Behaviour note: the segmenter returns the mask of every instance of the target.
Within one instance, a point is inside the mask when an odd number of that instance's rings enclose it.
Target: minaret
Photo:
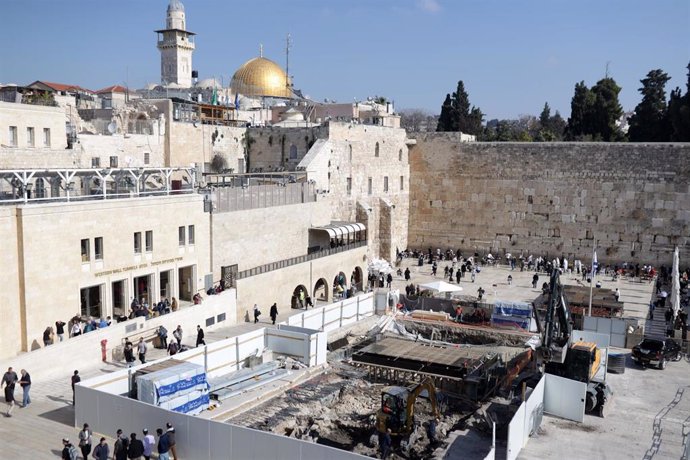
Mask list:
[[[154,31],[158,34],[158,41],[157,46],[161,54],[161,84],[166,85],[174,83],[186,88],[192,86],[192,56],[195,46],[193,39],[194,33],[190,32],[185,29],[186,24],[184,6],[179,0],[170,0],[167,12],[166,29]]]

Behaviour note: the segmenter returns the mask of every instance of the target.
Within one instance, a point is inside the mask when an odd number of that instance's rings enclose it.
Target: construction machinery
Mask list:
[[[431,405],[433,419],[440,416],[437,399],[436,390],[432,379],[426,378],[422,382],[411,387],[392,386],[382,389],[381,409],[377,412],[376,427],[379,433],[385,433],[389,428],[392,436],[408,436],[414,431],[415,423],[414,417],[415,409],[415,402],[419,396],[423,396],[427,397]]]
[[[605,381],[594,380],[601,365],[601,352],[595,343],[579,341],[571,344],[572,326],[569,307],[559,277],[561,273],[557,269],[551,272],[548,303],[543,330],[537,319],[542,344],[536,349],[537,364],[547,373],[582,382],[587,384],[587,391],[585,405],[585,411],[603,416],[605,402],[612,393],[611,389]]]

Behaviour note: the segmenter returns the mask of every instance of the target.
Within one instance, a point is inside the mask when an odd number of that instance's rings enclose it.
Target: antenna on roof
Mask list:
[[[260,57],[264,58],[263,57],[263,44],[260,43]]]
[[[290,86],[289,81],[289,54],[291,47],[292,42],[290,33],[288,33],[286,39],[286,78],[285,85],[288,90]]]

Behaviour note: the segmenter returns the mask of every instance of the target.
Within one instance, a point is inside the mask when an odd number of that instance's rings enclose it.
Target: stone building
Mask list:
[[[161,82],[165,85],[176,85],[182,88],[192,87],[192,56],[195,46],[193,38],[195,34],[186,29],[186,20],[184,6],[179,0],[171,0],[167,9],[166,28],[154,31],[159,35],[158,42],[158,48],[161,54]]]

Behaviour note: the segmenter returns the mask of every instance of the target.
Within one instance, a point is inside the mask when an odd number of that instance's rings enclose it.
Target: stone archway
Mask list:
[[[356,266],[353,271],[352,274],[351,283],[355,288],[356,291],[363,291],[364,286],[363,281],[363,273],[362,269],[358,266]]]
[[[313,293],[313,297],[314,301],[321,301],[328,302],[329,295],[328,286],[326,279],[320,278],[316,283],[314,287]]]
[[[334,277],[333,284],[333,299],[345,297],[345,292],[347,289],[348,281],[347,277],[345,273],[341,271]]]
[[[291,299],[291,308],[305,308],[306,299],[308,296],[308,292],[307,288],[303,285],[298,285],[293,291]]]

